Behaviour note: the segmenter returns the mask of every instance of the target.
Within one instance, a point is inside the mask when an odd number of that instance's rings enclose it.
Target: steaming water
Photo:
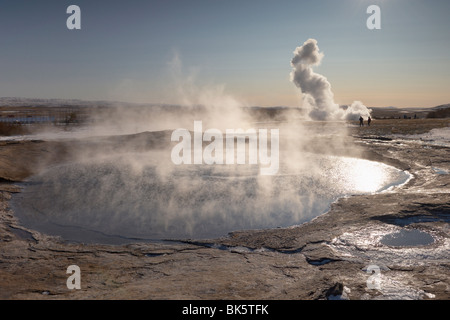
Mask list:
[[[161,168],[153,153],[112,157],[88,162],[72,163],[54,167],[30,179],[25,185],[24,190],[13,198],[12,205],[23,225],[71,241],[109,243],[125,243],[131,241],[182,238],[205,238],[225,236],[229,232],[244,229],[256,229],[293,226],[307,221],[327,211],[333,201],[342,196],[378,192],[405,182],[410,175],[387,165],[361,159],[305,154],[306,162],[316,166],[293,169],[280,163],[280,172],[274,176],[259,176],[259,167],[250,165],[222,166],[192,165]],[[131,160],[140,157],[147,159],[146,165],[137,168]]]

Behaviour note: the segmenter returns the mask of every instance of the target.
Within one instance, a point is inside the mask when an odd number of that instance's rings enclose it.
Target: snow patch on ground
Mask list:
[[[444,128],[436,128],[426,133],[422,134],[402,135],[398,134],[392,136],[395,138],[407,140],[416,140],[421,143],[426,144],[441,146],[450,147],[450,127],[446,127]]]

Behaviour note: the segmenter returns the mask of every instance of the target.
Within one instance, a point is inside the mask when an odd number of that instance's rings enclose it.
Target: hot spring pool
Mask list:
[[[260,176],[258,167],[249,165],[195,166],[190,165],[161,167],[158,163],[150,161],[144,165],[136,157],[148,157],[142,155],[132,158],[119,156],[62,165],[53,167],[24,183],[23,192],[14,195],[12,202],[13,209],[24,226],[53,235],[58,235],[67,241],[107,243],[124,243],[132,241],[191,238],[198,239],[224,236],[235,230],[286,227],[301,224],[327,211],[334,200],[347,195],[379,192],[407,181],[411,177],[408,173],[381,163],[359,159],[309,154],[303,156],[303,166],[284,165],[281,160],[279,174],[272,176]]]

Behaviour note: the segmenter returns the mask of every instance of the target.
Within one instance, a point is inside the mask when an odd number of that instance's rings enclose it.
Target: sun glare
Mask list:
[[[345,162],[349,169],[346,170],[347,175],[343,178],[342,183],[350,190],[354,192],[372,193],[376,192],[385,187],[385,183],[388,179],[388,171],[384,167],[377,163],[370,161],[358,159],[347,159]]]

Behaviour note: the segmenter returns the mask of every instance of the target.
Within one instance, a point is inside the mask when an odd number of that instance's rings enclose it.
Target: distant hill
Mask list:
[[[51,108],[57,107],[72,108],[98,108],[121,107],[137,108],[150,107],[178,108],[181,106],[161,103],[158,104],[154,103],[138,103],[117,101],[101,100],[89,100],[67,99],[47,99],[31,98],[9,97],[0,97],[0,108],[18,107],[25,108],[38,108],[42,107]]]
[[[162,103],[157,104],[153,103],[133,103],[125,102],[100,100],[96,101],[90,101],[74,99],[47,99],[31,98],[9,97],[0,97],[0,108],[19,107],[31,108],[38,107],[47,107],[51,108],[55,107],[72,108],[83,107],[98,108],[121,107],[125,106],[128,108],[138,108],[147,107],[162,108],[169,110],[177,111],[182,106]],[[405,116],[413,118],[445,118],[450,117],[450,103],[428,108],[401,108],[393,106],[381,107],[368,107],[373,110],[372,117],[380,119],[405,118]],[[253,106],[251,107],[244,107],[244,110],[251,112],[262,119],[279,119],[283,120],[293,116],[301,114],[305,111],[300,108],[296,108],[284,106],[277,106],[267,107]],[[340,105],[343,110],[347,109],[348,105]],[[201,108],[201,106],[197,106],[195,109]]]
[[[0,106],[3,107],[52,107],[71,106],[75,107],[80,106],[85,106],[102,105],[107,104],[112,102],[104,101],[86,101],[74,99],[45,99],[31,98],[9,97],[0,97]]]
[[[431,108],[431,109],[435,110],[444,109],[450,108],[450,102],[449,104],[445,104],[441,105]]]
[[[450,117],[450,104],[445,105],[433,108],[434,111],[429,112],[426,117],[427,118],[446,118]]]

